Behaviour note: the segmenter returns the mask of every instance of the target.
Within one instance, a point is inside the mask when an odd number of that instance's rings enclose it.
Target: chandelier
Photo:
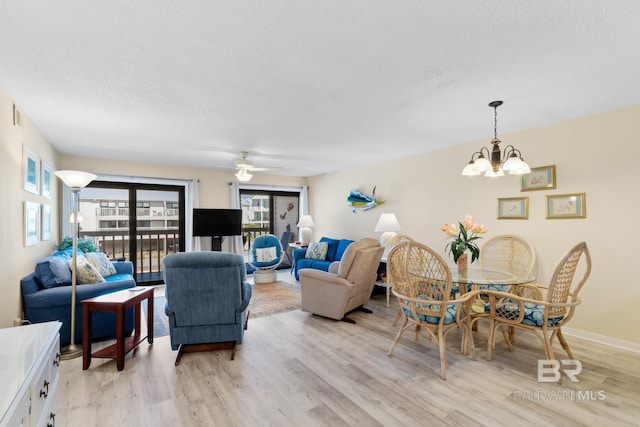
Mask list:
[[[511,174],[526,174],[531,172],[530,168],[524,161],[520,151],[511,145],[506,146],[503,152],[500,148],[500,141],[497,137],[497,107],[503,104],[503,101],[494,101],[487,104],[494,109],[494,137],[491,142],[492,146],[491,151],[486,147],[482,147],[480,151],[473,153],[471,159],[462,171],[462,175],[469,176],[473,176],[483,174],[488,177],[492,177],[503,176],[506,170]]]

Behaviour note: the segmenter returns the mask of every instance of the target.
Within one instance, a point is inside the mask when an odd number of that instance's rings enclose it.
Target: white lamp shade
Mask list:
[[[484,172],[492,169],[492,165],[484,156],[480,156],[474,163],[474,170],[480,172]]]
[[[65,183],[68,187],[73,188],[82,188],[86,187],[89,183],[97,177],[97,175],[91,173],[79,171],[69,170],[61,170],[55,172],[55,175]]]
[[[465,167],[462,172],[462,175],[467,176],[473,176],[480,175],[480,172],[475,169],[475,167],[474,163],[470,162]]]
[[[377,232],[391,232],[400,231],[400,226],[394,213],[382,213],[374,231]]]
[[[312,228],[314,227],[313,218],[309,215],[303,215],[303,216],[300,220],[297,225],[297,227]]]

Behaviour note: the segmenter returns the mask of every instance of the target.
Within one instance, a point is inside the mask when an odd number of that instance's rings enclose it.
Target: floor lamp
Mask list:
[[[72,278],[70,336],[70,344],[61,350],[61,359],[65,360],[79,357],[82,353],[82,347],[75,344],[76,297],[77,273],[77,253],[79,222],[79,192],[98,176],[85,172],[69,170],[55,171],[55,175],[68,186],[73,194],[73,212],[70,219],[72,224],[72,240],[73,244],[72,249]]]

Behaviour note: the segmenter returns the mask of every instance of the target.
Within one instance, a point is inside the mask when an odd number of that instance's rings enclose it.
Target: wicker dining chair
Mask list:
[[[581,301],[578,296],[581,289],[590,275],[591,267],[591,258],[586,242],[581,242],[569,250],[561,259],[555,269],[548,286],[540,285],[517,285],[521,291],[519,295],[503,292],[487,291],[490,299],[490,333],[487,348],[487,360],[491,360],[492,350],[495,345],[495,331],[502,326],[507,326],[531,331],[538,336],[544,347],[547,359],[554,359],[552,344],[553,338],[557,336],[558,340],[571,360],[573,355],[560,329],[569,322]],[[580,270],[583,274],[579,280],[574,281],[575,274],[583,258],[583,266]],[[508,348],[513,351],[512,341],[507,340]]]
[[[536,266],[536,255],[535,250],[531,244],[525,240],[515,235],[498,235],[486,241],[481,249],[479,258],[481,267],[512,271],[524,276],[535,276],[534,270]],[[504,291],[508,289],[504,287],[501,289],[497,288],[492,290]]]
[[[520,276],[528,276],[535,279],[536,255],[535,250],[531,244],[522,238],[514,235],[505,234],[496,236],[486,241],[481,249],[479,258],[480,264],[483,268],[490,268],[501,270],[510,271]],[[489,301],[486,294],[479,293],[476,301],[472,307],[472,324],[473,330],[477,330],[477,323],[479,319],[485,318],[489,318]],[[506,285],[483,285],[478,287],[479,290],[490,290],[502,292],[512,292],[517,293],[521,290],[518,286],[514,287]],[[513,341],[514,337],[513,329],[510,328],[509,339]]]
[[[458,299],[451,299],[452,275],[443,258],[430,248],[420,243],[407,241],[393,247],[388,258],[387,269],[393,284],[392,292],[397,298],[401,308],[403,320],[399,330],[388,352],[390,357],[404,332],[414,326],[417,340],[421,331],[427,331],[431,340],[439,344],[442,380],[446,380],[446,334],[455,329],[462,328],[461,350],[462,354],[470,354],[475,361],[475,353],[469,313],[469,303],[475,294],[469,293]]]
[[[395,235],[391,242],[391,247],[393,247],[404,242],[415,242],[416,240],[407,234],[399,234]],[[395,327],[402,314],[402,310],[401,307],[398,311],[396,316],[392,324]],[[393,286],[388,274],[387,275],[386,284],[385,282],[386,291],[389,292],[389,289]]]

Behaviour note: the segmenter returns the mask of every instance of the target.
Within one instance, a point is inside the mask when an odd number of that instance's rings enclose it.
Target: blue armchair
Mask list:
[[[229,252],[194,252],[170,254],[163,259],[166,300],[165,312],[169,320],[171,350],[179,350],[175,363],[177,367],[183,354],[187,352],[226,348],[232,349],[231,360],[234,358],[236,343],[241,345],[248,318],[248,306],[251,296],[251,287],[246,280],[245,262],[242,256]]]

